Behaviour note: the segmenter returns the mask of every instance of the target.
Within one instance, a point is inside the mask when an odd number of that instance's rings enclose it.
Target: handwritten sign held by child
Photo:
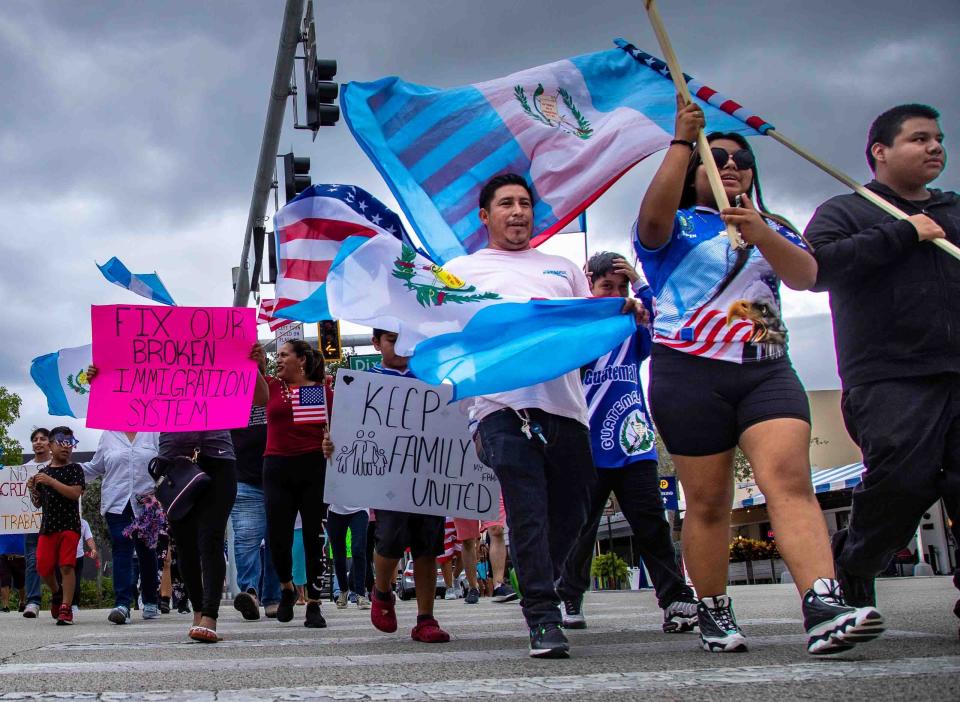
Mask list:
[[[92,306],[93,362],[99,373],[91,388],[87,421],[87,427],[123,431],[184,431],[226,429],[247,426],[256,377],[256,364],[248,357],[256,336],[255,316],[252,308],[171,307],[143,305]]]
[[[478,460],[465,417],[455,405],[449,405],[451,391],[449,387],[428,385],[416,379],[341,369],[337,376],[331,434],[335,449],[327,468],[324,497],[328,502],[427,514],[478,519],[496,519],[499,511],[499,484],[493,472]]]

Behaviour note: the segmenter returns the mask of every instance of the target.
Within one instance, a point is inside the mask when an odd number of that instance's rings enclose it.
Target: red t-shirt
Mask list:
[[[292,403],[285,395],[283,384],[275,378],[268,377],[269,398],[266,406],[267,424],[267,441],[264,455],[290,456],[322,451],[322,440],[327,427],[327,422],[302,422],[294,423]],[[296,392],[298,386],[286,386],[292,392]],[[329,408],[331,398],[327,397],[327,407]]]

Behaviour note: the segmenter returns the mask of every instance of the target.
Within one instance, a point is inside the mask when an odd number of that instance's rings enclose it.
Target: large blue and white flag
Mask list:
[[[100,270],[108,281],[148,299],[168,305],[175,305],[172,297],[156,273],[132,273],[117,257],[113,257],[103,265],[97,264]]]
[[[325,289],[283,312],[294,319],[333,318],[397,332],[396,353],[412,357],[409,368],[419,378],[432,384],[451,383],[454,389],[454,399],[506,391],[553,379],[603,355],[637,329],[633,316],[621,314],[622,298],[533,300],[481,290],[436,265],[394,237],[379,235],[369,238],[348,238],[328,272]]]
[[[349,128],[392,190],[430,258],[439,263],[485,247],[488,235],[478,216],[480,189],[492,176],[510,171],[525,176],[535,193],[533,246],[538,245],[564,227],[636,163],[670,144],[676,111],[675,89],[664,62],[619,39],[613,49],[562,60],[481,83],[450,89],[431,88],[390,77],[367,83],[349,82],[342,90],[341,107]],[[696,101],[703,107],[708,129],[755,135],[763,133],[771,126],[721,94],[685,76]]]
[[[86,375],[86,369],[92,362],[92,345],[67,348],[35,358],[31,361],[30,373],[31,377],[47,398],[48,414],[58,416],[86,417],[90,388]]]

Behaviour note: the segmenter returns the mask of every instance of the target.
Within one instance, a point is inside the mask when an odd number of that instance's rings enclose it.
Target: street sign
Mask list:
[[[303,324],[299,322],[291,322],[280,327],[276,331],[276,347],[278,348],[285,343],[294,340],[304,340]]]
[[[348,357],[349,367],[351,370],[364,371],[368,371],[376,364],[381,363],[383,357],[379,354],[368,354],[366,355],[354,355]]]
[[[675,476],[662,476],[659,480],[660,493],[663,501],[664,509],[672,511],[679,511],[679,503],[677,491],[677,484]]]

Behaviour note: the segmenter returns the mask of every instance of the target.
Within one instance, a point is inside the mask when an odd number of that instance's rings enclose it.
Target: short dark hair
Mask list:
[[[606,251],[602,251],[592,255],[588,261],[587,265],[587,269],[591,276],[592,281],[596,281],[609,273],[614,272],[614,261],[617,259],[625,259],[624,256],[618,253]]]
[[[68,436],[73,436],[74,434],[73,430],[67,426],[58,426],[53,428],[50,432],[49,436],[55,436],[58,434],[62,434]]]
[[[383,334],[390,333],[395,333],[384,329],[374,328],[372,332],[372,337],[378,341],[379,341]]]
[[[866,158],[871,171],[876,172],[876,161],[872,153],[872,146],[876,143],[891,146],[906,120],[917,117],[936,120],[940,119],[940,113],[934,108],[928,105],[915,103],[910,103],[896,106],[884,112],[875,119],[869,128],[866,150]]]
[[[40,434],[48,438],[50,437],[51,433],[48,429],[41,427],[36,427],[32,432],[30,436],[31,443],[39,433]]]
[[[491,178],[483,187],[479,196],[479,208],[489,210],[489,206],[497,190],[501,187],[508,185],[518,185],[524,187],[527,191],[533,203],[534,197],[531,187],[523,177],[514,173],[504,173]]]

